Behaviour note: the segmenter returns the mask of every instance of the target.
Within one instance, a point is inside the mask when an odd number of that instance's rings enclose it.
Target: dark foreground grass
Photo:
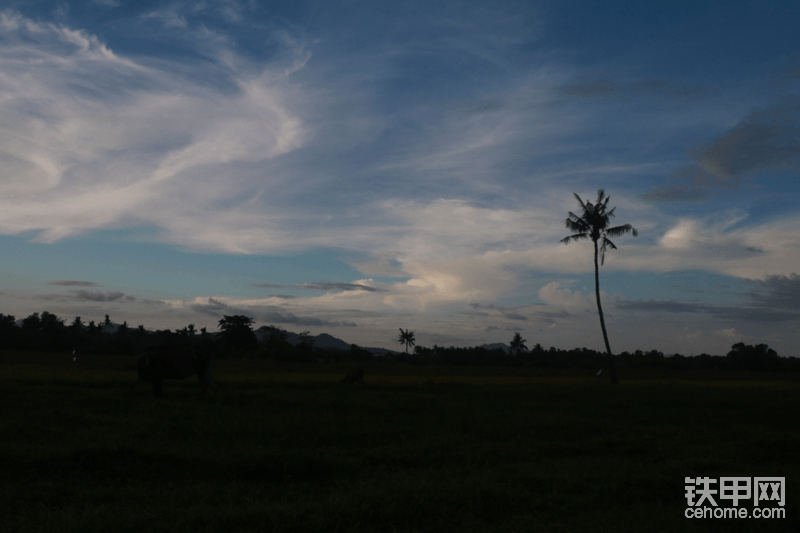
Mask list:
[[[222,392],[202,398],[196,381],[168,382],[163,399],[155,400],[146,386],[129,392],[132,374],[106,370],[4,365],[0,367],[1,440],[0,457],[0,531],[190,531],[407,532],[527,531],[567,532],[600,531],[789,531],[799,514],[800,385],[783,383],[726,383],[630,382],[612,388],[606,381],[541,379],[515,380],[448,377],[446,384],[412,376],[367,378],[366,385],[339,385],[331,375],[255,375],[233,370],[218,376]],[[685,519],[684,476],[771,476],[787,477],[786,519]]]

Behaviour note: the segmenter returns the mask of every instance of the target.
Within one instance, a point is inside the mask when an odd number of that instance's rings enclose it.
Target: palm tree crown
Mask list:
[[[604,255],[607,248],[616,249],[614,244],[607,236],[615,237],[631,232],[634,236],[638,235],[638,231],[629,224],[609,228],[609,219],[614,217],[615,207],[606,213],[607,204],[611,197],[605,197],[604,189],[599,189],[595,205],[588,201],[584,203],[578,195],[574,193],[583,210],[583,216],[578,216],[569,211],[569,217],[565,220],[565,224],[568,229],[577,233],[563,238],[560,242],[567,244],[572,241],[590,238],[596,243],[600,241],[599,253],[600,251],[601,266],[604,262]]]
[[[510,353],[513,355],[519,355],[520,351],[521,352],[529,350],[525,344],[528,341],[524,340],[519,332],[515,332],[515,334],[510,344]]]
[[[415,342],[414,333],[407,330],[400,328],[400,334],[398,339],[398,343],[405,344],[406,348],[406,353],[408,353],[409,346],[414,346]]]

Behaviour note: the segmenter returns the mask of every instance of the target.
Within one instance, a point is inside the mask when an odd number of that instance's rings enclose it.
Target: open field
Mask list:
[[[800,384],[796,381],[708,381],[669,379],[629,380],[614,388],[598,377],[481,374],[477,369],[462,369],[397,367],[367,370],[364,384],[338,384],[345,371],[332,367],[329,372],[305,373],[256,361],[220,361],[213,371],[222,391],[202,397],[196,379],[165,384],[164,397],[156,401],[147,385],[128,391],[135,377],[130,358],[55,360],[47,364],[18,364],[0,355],[0,403],[4,425],[0,450],[0,531],[474,531],[788,531],[800,508],[794,481],[800,479]],[[786,519],[685,519],[685,476],[786,476]]]

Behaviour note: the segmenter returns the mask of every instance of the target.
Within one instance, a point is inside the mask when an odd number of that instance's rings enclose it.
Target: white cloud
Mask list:
[[[219,176],[231,173],[225,166],[271,159],[296,149],[304,143],[304,129],[299,118],[285,105],[286,77],[265,70],[255,75],[243,70],[224,90],[183,76],[169,65],[146,66],[117,56],[96,38],[84,32],[50,24],[38,24],[12,12],[0,13],[0,141],[3,178],[0,182],[0,232],[11,234],[40,229],[39,240],[49,242],[92,229],[140,223],[153,224],[164,229],[168,238],[181,234],[183,226],[193,226],[196,241],[204,240],[197,232],[207,226],[214,241],[213,227],[236,234],[236,229],[226,225],[227,209],[216,206],[217,200],[245,192],[253,183],[241,183],[236,187]],[[221,237],[204,247],[246,251],[242,244],[224,245]],[[250,225],[239,217],[237,228]]]
[[[562,288],[560,282],[551,282],[539,290],[539,297],[542,301],[559,308],[575,314],[591,310],[593,303],[593,297],[578,291],[571,291],[566,288]],[[603,293],[601,290],[601,299],[606,300]]]
[[[539,299],[553,307],[557,310],[563,310],[572,314],[579,314],[587,312],[597,313],[596,297],[594,292],[585,294],[577,290],[572,291],[567,288],[563,288],[561,282],[551,282],[540,289],[538,293]],[[601,302],[605,310],[611,310],[619,302],[625,300],[624,296],[618,295],[610,295],[601,290],[600,292]]]
[[[795,229],[800,221],[800,217],[794,216],[759,224],[733,228],[738,223],[747,221],[741,214],[724,214],[711,217],[681,219],[661,235],[655,247],[632,247],[625,257],[627,268],[663,272],[673,270],[702,269],[748,279],[763,279],[766,275],[778,274],[787,276],[800,271],[800,238]]]

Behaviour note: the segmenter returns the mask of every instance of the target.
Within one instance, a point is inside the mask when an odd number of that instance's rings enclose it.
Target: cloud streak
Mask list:
[[[130,296],[126,297],[124,293],[116,291],[107,292],[82,290],[75,290],[77,291],[72,291],[77,299],[96,302],[112,302],[125,298],[129,300],[135,300],[135,297]]]
[[[293,285],[281,284],[257,283],[252,285],[255,287],[264,288],[285,288],[305,290],[330,291],[356,291],[383,292],[383,289],[378,288],[362,284],[341,282],[328,282],[321,281],[317,282],[313,282]]]
[[[38,241],[52,242],[93,229],[144,223],[161,227],[164,239],[224,248],[222,235],[234,236],[227,248],[244,252],[225,204],[231,201],[228,193],[257,185],[248,181],[233,188],[221,179],[237,165],[268,160],[296,149],[304,141],[301,121],[282,103],[286,77],[272,71],[232,73],[225,88],[215,88],[192,78],[192,72],[163,63],[146,64],[119,57],[91,34],[52,24],[39,24],[10,11],[0,13],[0,71],[0,125],[0,160],[9,175],[0,184],[3,199],[0,232],[14,234],[39,230]]]
[[[616,95],[631,95],[660,96],[672,99],[694,99],[708,97],[718,92],[718,90],[702,87],[683,87],[667,80],[655,79],[649,79],[641,81],[627,82],[619,82],[607,79],[595,79],[561,85],[557,90],[563,96],[594,99],[606,98]]]
[[[232,305],[225,302],[220,299],[210,298],[197,298],[192,302],[168,302],[175,309],[188,308],[197,313],[220,319],[224,316],[241,315],[247,316],[259,322],[273,324],[321,327],[354,327],[354,323],[346,321],[334,321],[312,316],[299,316],[281,307],[271,305],[255,304],[241,301]]]
[[[673,172],[669,180],[673,184],[666,186],[658,186],[640,196],[647,201],[684,201],[707,200],[713,193],[738,188],[745,178],[752,178],[767,172],[795,172],[800,166],[800,96],[788,95],[779,98],[767,108],[754,110],[732,128],[709,144],[689,151],[689,156],[697,162],[692,166],[681,167]]]

